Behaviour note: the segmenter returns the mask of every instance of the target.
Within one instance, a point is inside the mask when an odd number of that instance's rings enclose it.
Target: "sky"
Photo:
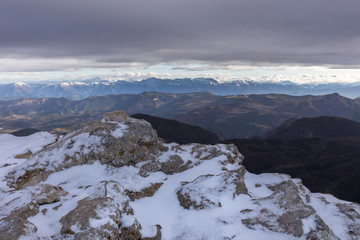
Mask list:
[[[169,78],[182,77],[212,77],[219,80],[234,80],[248,78],[261,81],[268,80],[278,81],[291,79],[298,82],[325,81],[360,81],[360,13],[360,1],[356,0],[229,0],[125,0],[30,0],[0,0],[0,83],[23,81],[68,80],[80,80],[98,77],[111,80],[124,79],[141,79],[149,77]]]

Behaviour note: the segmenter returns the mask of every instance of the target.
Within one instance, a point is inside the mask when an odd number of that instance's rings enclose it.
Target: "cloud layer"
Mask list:
[[[358,25],[360,21],[360,0],[304,0],[300,1],[278,0],[183,0],[179,1],[171,0],[63,0],[59,1],[39,0],[1,0],[0,5],[0,59],[9,59],[8,63],[0,66],[1,71],[19,71],[18,60],[33,60],[40,63],[29,68],[52,70],[67,69],[71,64],[74,68],[91,67],[115,67],[119,65],[137,63],[147,65],[163,63],[202,63],[219,66],[231,64],[272,65],[282,64],[356,66],[360,65],[360,29]],[[40,64],[52,59],[55,64]]]

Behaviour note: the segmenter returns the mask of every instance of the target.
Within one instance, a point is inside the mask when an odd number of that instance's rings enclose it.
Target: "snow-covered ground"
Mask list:
[[[45,132],[39,132],[29,136],[23,137],[17,137],[10,134],[0,134],[0,180],[0,188],[4,190],[8,190],[8,188],[4,179],[4,178],[12,168],[19,165],[27,159],[14,158],[18,155],[27,153],[29,150],[34,153],[42,149],[46,145],[51,143],[55,141],[56,136],[52,134]]]
[[[98,161],[88,164],[76,165],[50,174],[41,184],[49,184],[60,188],[68,194],[62,196],[57,202],[39,205],[39,212],[26,219],[37,227],[36,235],[42,239],[64,236],[59,234],[62,228],[61,219],[77,207],[79,201],[90,197],[94,198],[99,194],[99,190],[104,182],[113,182],[118,183],[124,195],[117,195],[112,201],[118,201],[119,207],[125,200],[129,201],[129,206],[133,209],[133,214],[122,214],[121,221],[121,227],[132,225],[136,219],[142,226],[140,231],[143,237],[150,237],[156,234],[158,223],[161,227],[162,239],[240,239],[244,240],[279,239],[306,239],[307,235],[318,228],[316,217],[318,215],[339,239],[352,239],[349,233],[349,226],[359,231],[359,220],[360,209],[359,205],[339,200],[330,195],[310,193],[307,189],[302,186],[301,181],[282,174],[263,174],[257,175],[245,172],[244,179],[248,194],[235,194],[235,185],[231,184],[231,176],[225,179],[226,174],[231,174],[239,168],[239,164],[226,162],[226,154],[220,154],[208,160],[201,160],[208,156],[209,152],[203,151],[200,156],[192,150],[194,145],[182,146],[181,150],[175,148],[176,144],[166,144],[169,150],[162,153],[158,160],[159,164],[165,162],[170,156],[175,154],[185,160],[189,160],[193,163],[192,167],[186,170],[171,174],[166,174],[161,171],[147,172],[146,178],[140,175],[140,168],[149,162],[144,161],[133,166],[125,166],[119,167],[103,164]],[[37,191],[35,186],[29,186],[14,192],[7,184],[5,177],[10,171],[29,160],[16,158],[17,155],[40,150],[45,146],[55,141],[56,136],[45,132],[41,132],[25,137],[17,137],[7,134],[0,134],[0,219],[8,216],[11,211],[32,201],[33,193]],[[291,211],[291,206],[284,207],[288,202],[282,198],[286,193],[275,190],[276,186],[285,182],[290,182],[298,192],[294,198],[299,197],[301,206],[316,210],[305,217],[301,217],[302,226],[301,235],[298,236],[279,223],[279,217]],[[203,209],[185,208],[179,203],[178,193],[182,188],[190,192],[190,198],[198,204],[202,201],[215,204],[206,205]],[[155,183],[162,183],[161,187],[151,196],[130,201],[126,195],[126,191],[139,192]],[[99,227],[113,220],[111,213],[98,209],[98,216],[89,220],[90,227]],[[80,148],[89,140],[93,145],[96,138],[79,134],[73,149],[62,148],[63,154],[75,154],[74,149]],[[123,137],[126,126],[119,123],[119,129],[112,132],[113,136],[119,138]],[[339,205],[351,207],[353,219],[340,211]],[[217,147],[224,153],[229,151],[224,144]],[[71,228],[75,233],[83,231],[78,225]],[[224,184],[225,180],[229,180],[230,184]],[[73,238],[71,234],[65,237]]]

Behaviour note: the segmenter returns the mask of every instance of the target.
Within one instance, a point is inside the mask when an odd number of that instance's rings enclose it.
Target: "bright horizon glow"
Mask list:
[[[152,66],[141,66],[114,68],[84,68],[63,70],[51,71],[44,71],[4,72],[0,73],[0,84],[23,82],[31,83],[35,82],[52,81],[56,82],[81,81],[92,79],[99,79],[112,81],[125,80],[133,80],[137,81],[153,77],[163,79],[188,78],[198,78],[203,77],[208,78],[212,78],[220,82],[240,80],[249,80],[263,82],[275,82],[290,81],[299,84],[343,83],[349,83],[360,82],[360,69],[353,69],[329,68],[317,66],[259,66],[231,65],[219,67],[204,64],[172,65],[161,64]]]

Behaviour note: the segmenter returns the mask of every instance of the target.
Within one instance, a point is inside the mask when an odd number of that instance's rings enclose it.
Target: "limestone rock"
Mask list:
[[[185,163],[184,161],[179,155],[175,154],[176,155],[171,155],[167,161],[161,163],[161,167],[160,170],[167,174],[172,174],[185,171],[186,170],[190,168],[192,162],[190,160]]]
[[[22,217],[10,217],[12,218],[8,218],[0,219],[0,239],[5,240],[16,240],[22,238],[28,239],[30,240],[41,239],[36,235],[37,229],[37,227],[33,224]]]
[[[350,236],[354,239],[360,239],[360,212],[359,212],[355,209],[354,204],[345,203],[341,204],[340,203],[336,205],[340,212],[341,213],[344,215],[345,219],[347,219],[346,223],[349,236]],[[360,207],[359,205],[356,206],[358,206]]]
[[[278,211],[273,212],[273,209],[262,208],[258,214],[253,218],[242,219],[242,223],[251,229],[255,229],[256,226],[260,226],[272,231],[290,234],[296,237],[304,236],[303,227],[303,220],[312,217],[314,221],[315,228],[308,233],[308,237],[313,240],[318,235],[330,237],[327,239],[338,239],[320,217],[316,213],[313,207],[304,203],[303,199],[300,193],[299,188],[291,179],[269,187],[273,192],[269,197],[253,200],[260,206],[266,206],[273,205],[281,211],[283,212],[280,215]]]
[[[60,187],[56,187],[49,184],[41,184],[36,187],[39,191],[40,192],[36,193],[35,200],[38,205],[48,204],[52,203],[57,202],[61,199],[59,198],[66,195],[69,194]]]
[[[140,223],[139,223],[136,218],[134,222],[132,225],[126,227],[122,227],[121,230],[121,232],[119,238],[123,240],[140,240],[138,239],[147,240],[161,240],[162,235],[161,232],[162,227],[158,224],[156,226],[156,235],[152,237],[142,237],[141,232],[142,227]]]
[[[94,237],[97,239],[118,239],[119,231],[122,213],[121,210],[123,209],[128,198],[123,194],[123,190],[119,184],[115,182],[104,182],[102,186],[99,186],[98,190],[93,196],[85,198],[79,201],[76,207],[60,219],[62,225],[61,234],[66,235],[74,235],[74,239],[90,239]]]
[[[28,150],[28,151],[22,154],[19,154],[15,156],[15,158],[20,159],[29,159],[29,157],[33,154],[31,150]]]
[[[243,166],[235,170],[229,171],[224,171],[223,173],[216,175],[204,175],[200,176],[191,182],[183,182],[181,187],[177,192],[177,197],[181,206],[186,209],[200,209],[209,208],[214,206],[219,207],[222,205],[220,200],[222,195],[227,195],[231,197],[237,196],[241,194],[247,194],[247,189],[244,182],[244,176],[245,170]]]
[[[244,158],[242,154],[240,154],[237,148],[234,144],[223,145],[227,151],[225,152],[221,149],[222,144],[214,145],[209,145],[197,144],[192,146],[191,152],[195,157],[199,159],[204,160],[214,159],[220,156],[225,155],[226,157],[226,161],[225,159],[224,164],[228,163],[241,165]]]
[[[149,197],[153,196],[158,189],[163,185],[162,181],[161,183],[150,183],[152,184],[148,187],[141,189],[141,191],[135,192],[136,191],[125,190],[125,192],[129,197],[131,201],[134,201],[136,199],[140,199],[145,197]]]
[[[8,185],[17,189],[21,189],[27,186],[34,185],[47,178],[51,173],[72,167],[77,165],[90,164],[97,160],[104,164],[111,165],[117,167],[133,165],[143,161],[155,160],[160,152],[168,150],[162,140],[158,137],[156,132],[147,121],[128,118],[123,111],[119,111],[105,114],[103,120],[92,123],[83,129],[67,135],[58,141],[46,147],[42,150],[32,155],[29,160],[20,166],[16,167],[7,177]]]
[[[36,235],[37,230],[36,226],[27,220],[28,217],[36,215],[39,211],[39,207],[35,202],[30,202],[30,203],[22,207],[11,212],[7,217],[0,219],[0,239],[5,240],[11,240],[20,239],[21,236],[27,239],[40,239]]]
[[[142,239],[141,236],[141,232],[140,232],[142,228],[141,224],[135,219],[134,223],[131,225],[126,227],[122,227],[121,230],[120,235],[120,239],[125,240],[137,240]]]

